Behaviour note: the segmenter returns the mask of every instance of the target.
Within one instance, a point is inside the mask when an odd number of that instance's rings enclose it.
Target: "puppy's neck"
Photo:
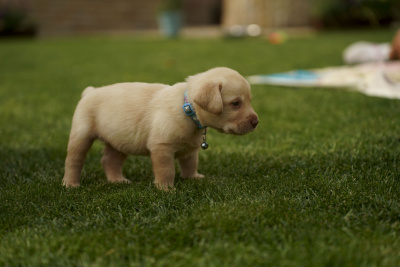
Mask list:
[[[193,106],[188,102],[187,97],[187,90],[185,90],[184,97],[184,101],[183,110],[185,114],[191,117],[199,129],[204,129],[203,137],[203,141],[201,145],[201,148],[204,150],[208,148],[209,146],[206,141],[207,126],[203,126],[198,119]]]
[[[207,126],[203,126],[198,118],[196,114],[193,106],[187,99],[187,90],[185,90],[184,97],[184,101],[183,110],[186,115],[191,117],[194,122],[199,129],[203,129],[207,128]]]

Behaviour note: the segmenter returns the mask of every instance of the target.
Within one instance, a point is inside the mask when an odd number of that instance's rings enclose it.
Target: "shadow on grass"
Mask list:
[[[65,152],[59,150],[49,149],[23,149],[25,148],[17,149],[4,147],[0,149],[0,169],[1,175],[0,184],[31,183],[39,181],[43,182],[45,181],[59,179],[62,172],[64,157]]]
[[[209,152],[206,157],[200,157],[199,172],[207,176],[206,180],[236,180],[259,179],[259,177],[267,177],[276,176],[282,178],[327,176],[348,175],[377,172],[395,173],[400,159],[399,154],[376,147],[367,151],[352,149],[311,154],[279,154],[245,153],[235,152],[226,154]],[[64,163],[66,152],[62,150],[45,148],[41,149],[18,149],[3,147],[0,151],[0,184],[30,183],[55,181],[60,182],[64,172]],[[134,183],[152,182],[153,178],[151,162],[149,157],[130,156],[124,165],[124,175]],[[90,185],[107,182],[100,163],[101,153],[95,149],[88,153],[82,175],[82,185]],[[191,179],[179,179],[179,171],[178,164],[175,164],[176,170],[176,183],[185,183]]]
[[[64,172],[64,163],[66,154],[66,150],[44,148],[40,149],[19,148],[19,149],[4,147],[0,149],[0,185],[27,183],[47,183],[52,182],[61,183]],[[100,162],[102,153],[99,150],[99,146],[88,152],[82,173],[81,182],[82,185],[97,185],[100,183],[106,183],[105,175]],[[149,158],[141,157],[129,157],[124,166],[124,172],[131,181],[139,181],[146,180],[150,181],[149,176],[152,180],[151,162]]]

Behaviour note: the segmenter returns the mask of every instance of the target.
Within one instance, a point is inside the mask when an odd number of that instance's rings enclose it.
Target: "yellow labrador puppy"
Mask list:
[[[101,162],[109,182],[130,182],[123,177],[122,166],[127,154],[144,155],[150,155],[152,161],[155,183],[160,189],[167,190],[173,186],[175,174],[174,159],[178,158],[182,178],[203,178],[197,171],[198,161],[198,152],[200,147],[206,148],[207,144],[203,141],[206,127],[210,127],[224,133],[243,135],[252,131],[258,126],[258,117],[251,105],[251,95],[249,83],[237,72],[229,68],[219,67],[188,77],[186,82],[176,84],[171,86],[162,84],[134,83],[121,83],[98,88],[88,87],[83,92],[74,114],[68,146],[63,183],[66,187],[79,187],[81,172],[86,154],[95,139],[100,139],[106,144]]]

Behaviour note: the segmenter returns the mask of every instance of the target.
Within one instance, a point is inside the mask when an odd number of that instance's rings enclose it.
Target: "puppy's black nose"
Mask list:
[[[255,128],[256,128],[259,122],[258,119],[253,119],[251,122],[251,123],[254,129]]]

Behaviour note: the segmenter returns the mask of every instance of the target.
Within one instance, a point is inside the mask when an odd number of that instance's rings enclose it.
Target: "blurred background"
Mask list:
[[[39,37],[96,34],[162,34],[168,37],[174,37],[180,35],[215,36],[257,36],[265,34],[275,29],[308,29],[367,28],[398,27],[400,16],[400,0],[394,0],[145,0],[18,0],[0,0],[0,36],[14,36],[19,35]]]

